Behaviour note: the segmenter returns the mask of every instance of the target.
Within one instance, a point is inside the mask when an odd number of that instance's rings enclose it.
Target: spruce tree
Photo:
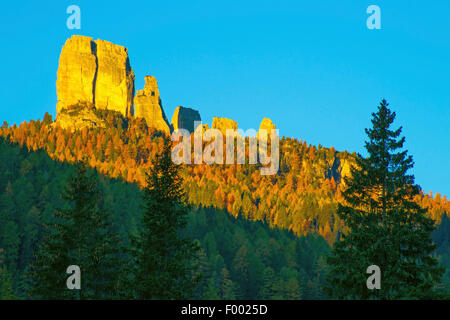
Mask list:
[[[199,247],[197,243],[181,234],[187,223],[188,207],[185,201],[185,194],[182,188],[182,179],[179,173],[179,167],[171,159],[171,150],[172,144],[169,139],[165,137],[163,151],[153,159],[151,168],[146,173],[146,179],[147,185],[143,192],[143,213],[141,227],[137,235],[131,237],[132,251],[135,267],[133,271],[133,282],[135,290],[135,297],[139,299],[183,299],[190,298],[199,278],[195,274],[196,264]]]
[[[67,186],[62,190],[61,195],[64,205],[56,210],[52,221],[46,225],[46,232],[35,260],[31,267],[30,275],[32,279],[31,297],[41,299],[107,299],[116,297],[117,283],[121,265],[118,250],[119,240],[113,229],[109,213],[101,208],[102,193],[96,174],[89,172],[85,162],[76,164],[76,171],[68,180]],[[81,270],[81,290],[67,288],[66,281],[69,276],[66,272],[69,265],[78,265]]]
[[[345,299],[428,299],[436,297],[436,287],[444,271],[433,256],[435,246],[432,241],[431,234],[435,227],[432,219],[426,216],[427,210],[422,208],[413,200],[422,191],[414,181],[414,175],[407,173],[413,166],[413,159],[404,148],[405,137],[401,137],[402,126],[394,131],[391,127],[397,115],[388,108],[388,103],[383,98],[376,113],[372,114],[372,128],[364,130],[369,138],[365,145],[368,157],[357,156],[356,163],[351,169],[351,176],[344,179],[347,188],[343,193],[345,201],[338,208],[338,215],[345,223],[348,230],[343,235],[341,241],[336,242],[328,259],[330,270],[327,291],[332,298]],[[381,289],[367,289],[366,281],[370,274],[365,274],[369,265],[378,265],[381,271]]]

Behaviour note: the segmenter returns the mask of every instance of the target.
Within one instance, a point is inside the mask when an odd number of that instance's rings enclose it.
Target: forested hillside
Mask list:
[[[321,289],[326,271],[324,257],[329,251],[329,246],[323,238],[317,235],[311,235],[298,237],[290,232],[271,228],[260,222],[252,222],[240,217],[236,219],[223,210],[201,207],[192,210],[186,232],[201,243],[201,271],[204,276],[194,298],[227,299],[317,299],[326,298]],[[15,144],[11,144],[0,139],[0,259],[2,266],[0,281],[0,298],[28,298],[29,280],[26,275],[43,235],[44,223],[51,222],[54,209],[63,205],[60,193],[68,177],[74,170],[72,165],[53,160],[43,151],[30,151]],[[129,233],[134,230],[141,214],[140,188],[135,184],[125,182],[120,178],[115,179],[100,175],[104,196],[102,208],[112,211],[114,218],[114,226],[126,245]]]
[[[184,165],[184,180],[189,202],[196,206],[211,207],[225,210],[235,217],[241,216],[251,221],[264,221],[270,226],[291,230],[295,235],[320,234],[332,245],[344,226],[335,213],[338,204],[342,199],[342,191],[345,187],[341,179],[348,174],[355,155],[347,152],[338,152],[333,148],[317,147],[300,140],[283,137],[280,141],[280,170],[276,176],[261,176],[258,165]],[[89,164],[101,173],[110,177],[123,179],[141,186],[145,185],[144,172],[150,165],[152,159],[162,148],[162,133],[148,127],[142,118],[124,118],[119,113],[94,109],[98,116],[104,119],[106,128],[86,128],[76,131],[60,128],[58,123],[53,123],[50,115],[46,114],[43,121],[22,122],[19,127],[4,123],[0,131],[0,135],[10,142],[25,146],[30,150],[45,150],[52,159],[73,163],[81,159],[82,155],[89,155]],[[421,206],[429,209],[428,214],[435,220],[439,222],[443,214],[450,211],[450,200],[436,192],[419,196],[415,199]]]
[[[342,200],[343,176],[347,175],[356,155],[320,146],[311,146],[300,140],[283,137],[280,141],[280,172],[274,176],[261,176],[258,165],[182,165],[182,175],[189,202],[193,205],[187,232],[202,243],[202,270],[206,276],[196,294],[200,298],[297,299],[326,298],[322,290],[326,267],[324,256],[345,227],[336,214],[337,205]],[[1,278],[4,288],[12,286],[17,297],[26,298],[28,282],[24,276],[42,237],[43,223],[50,221],[55,208],[61,206],[60,192],[69,174],[73,169],[71,164],[88,154],[89,165],[99,171],[104,191],[103,207],[113,212],[115,226],[126,243],[128,233],[135,229],[141,213],[140,202],[141,187],[145,186],[144,171],[149,167],[154,156],[160,152],[163,140],[162,133],[148,127],[143,119],[125,118],[118,113],[95,110],[106,122],[106,128],[86,128],[76,131],[60,128],[47,113],[43,120],[24,122],[18,126],[4,123],[0,130],[2,138],[0,145],[0,258],[5,268]],[[450,270],[450,224],[446,213],[450,212],[450,201],[438,193],[422,194],[415,199],[438,224],[442,221],[434,236],[441,262]],[[448,270],[443,280],[443,286],[449,288],[450,276]]]

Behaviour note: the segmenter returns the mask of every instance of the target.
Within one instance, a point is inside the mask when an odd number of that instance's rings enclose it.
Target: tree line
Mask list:
[[[145,212],[143,190],[120,179],[110,179],[85,166],[77,166],[52,160],[44,151],[30,152],[25,148],[0,140],[0,188],[5,191],[0,195],[0,248],[4,250],[2,266],[4,270],[0,287],[5,289],[2,298],[31,299],[42,297],[71,299],[110,298],[128,299],[139,296],[133,282],[136,255],[131,252],[132,238],[139,235],[144,224],[140,221]],[[196,270],[194,274],[202,275],[190,296],[199,299],[320,299],[327,298],[322,289],[326,269],[324,256],[330,249],[323,237],[312,235],[299,238],[290,232],[274,229],[262,223],[248,221],[242,217],[234,218],[225,211],[212,208],[187,206],[189,212],[186,226],[180,235],[194,240],[199,246]],[[81,295],[66,289],[66,267],[78,260],[84,281],[95,284],[94,290],[82,285]],[[55,223],[61,227],[66,225],[68,243],[62,251],[51,249],[53,242],[58,243],[61,236],[54,227]],[[77,228],[71,228],[66,215],[74,215],[79,222]],[[74,193],[87,200],[82,201],[77,208],[72,199]],[[94,204],[95,216],[89,216],[86,209],[89,203]],[[81,186],[92,191],[91,197],[84,198]],[[90,231],[78,234],[80,228],[85,228]],[[86,253],[77,255],[77,248],[85,243],[79,250]],[[53,262],[52,257],[58,255],[59,263]],[[60,277],[51,281],[45,280],[56,275]],[[36,254],[41,257],[40,262],[34,258]],[[99,261],[98,266],[92,265],[92,261]],[[50,237],[53,241],[45,241],[45,237]],[[77,241],[85,237],[85,242]],[[99,246],[102,250],[92,250]],[[41,276],[35,273],[40,270]]]
[[[258,230],[256,253],[246,233],[251,233],[254,223],[242,234],[236,232],[232,242],[233,255],[221,244],[228,242],[217,234],[207,233],[202,241],[193,241],[196,228],[189,228],[187,193],[191,203],[196,203],[195,187],[191,187],[189,177],[201,183],[196,174],[189,174],[189,169],[211,175],[217,167],[205,172],[202,167],[181,167],[174,165],[170,158],[170,141],[162,136],[155,136],[162,141],[161,153],[156,153],[146,168],[140,215],[127,219],[129,227],[121,230],[111,222],[113,217],[99,207],[103,199],[96,176],[88,174],[87,164],[77,166],[76,176],[71,177],[62,195],[63,203],[50,213],[51,223],[43,230],[39,248],[32,240],[33,228],[26,224],[38,222],[39,211],[35,207],[24,220],[29,232],[23,232],[26,259],[22,259],[17,219],[6,210],[0,218],[6,220],[5,235],[1,238],[2,252],[7,252],[1,279],[1,287],[6,296],[14,297],[14,267],[21,266],[25,276],[17,287],[33,297],[64,298],[112,298],[177,299],[191,297],[231,299],[235,298],[286,299],[313,298],[389,299],[410,298],[444,298],[449,275],[441,265],[448,260],[447,237],[446,198],[434,197],[438,210],[431,211],[422,203],[425,197],[409,171],[413,166],[413,160],[403,148],[405,140],[401,135],[402,128],[392,129],[396,114],[389,109],[386,101],[382,100],[376,113],[372,113],[372,128],[365,130],[369,139],[366,143],[367,158],[355,153],[347,164],[347,174],[336,175],[336,163],[332,164],[325,184],[319,185],[317,178],[325,167],[319,169],[326,157],[307,170],[303,187],[322,192],[324,186],[336,191],[327,195],[340,201],[333,204],[326,201],[319,201],[304,189],[301,207],[308,219],[293,228],[293,217],[277,204],[284,199],[276,199],[277,205],[272,207],[273,195],[266,197],[268,205],[262,213],[269,211],[270,215],[258,218],[258,208],[252,200],[252,189],[241,190],[242,197],[226,196],[207,179],[205,191],[215,198],[201,199],[201,203],[224,209],[237,219],[262,220],[268,225],[289,229],[297,236],[300,229],[320,233],[333,247],[331,253],[326,255],[328,246],[315,246],[320,256],[314,256],[314,266],[308,266],[308,243],[293,241],[291,246],[275,249],[270,259],[267,234]],[[58,293],[63,284],[62,267],[72,260],[80,260],[91,287],[84,291]],[[242,187],[248,186],[258,180],[250,167],[243,165],[238,172],[236,165],[225,168],[235,173],[222,182],[243,181]],[[2,180],[7,196],[0,199],[14,211],[24,204],[12,205],[8,195],[14,194],[10,180],[16,166],[9,160]],[[383,271],[383,286],[373,290],[364,282],[369,265]],[[299,175],[290,176],[285,163],[281,173],[269,182],[276,188],[281,178],[293,190],[298,190]],[[284,251],[285,266],[271,266],[279,250]],[[32,169],[24,160],[18,173],[19,179]],[[307,156],[310,160],[317,156],[312,148]],[[7,138],[11,142],[11,130],[5,127]],[[303,158],[301,173],[309,165]],[[311,216],[315,206],[323,210]],[[317,245],[323,237],[310,240]],[[441,228],[435,232],[436,224],[441,221]],[[291,202],[289,208],[296,207],[298,202]],[[190,221],[199,221],[196,214]],[[433,238],[440,246],[437,251]],[[335,176],[341,180],[337,186]],[[34,261],[32,252],[37,252]]]
[[[298,236],[319,233],[332,245],[344,228],[344,223],[337,213],[338,204],[344,200],[343,193],[346,187],[344,177],[350,175],[350,166],[356,162],[356,154],[319,146],[309,145],[304,141],[292,138],[282,137],[280,141],[280,170],[276,176],[261,176],[257,165],[184,165],[181,172],[188,203],[198,207],[212,207],[226,210],[235,217],[240,216],[253,221],[261,221],[277,228],[290,230]],[[5,124],[0,130],[0,134],[9,141],[25,146],[30,150],[44,150],[55,160],[73,163],[81,160],[84,155],[88,155],[89,166],[95,168],[101,173],[114,178],[121,178],[129,182],[136,183],[142,188],[146,185],[145,172],[151,165],[152,159],[162,151],[164,134],[146,125],[143,119],[125,118],[114,112],[98,111],[100,116],[104,118],[106,128],[85,128],[78,130],[62,129],[47,113],[43,120],[24,122],[18,126]],[[414,199],[422,208],[428,208],[427,215],[439,222],[444,214],[450,211],[450,201],[438,192],[425,194],[421,191]]]

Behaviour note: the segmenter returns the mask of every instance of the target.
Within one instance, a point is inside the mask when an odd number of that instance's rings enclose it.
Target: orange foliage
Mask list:
[[[272,226],[281,226],[291,230],[298,235],[319,232],[330,243],[334,241],[343,224],[335,214],[337,203],[342,201],[340,177],[338,172],[333,171],[335,162],[343,158],[352,158],[348,153],[322,147],[308,146],[304,141],[284,137],[280,141],[280,170],[277,176],[261,176],[258,166],[240,165],[186,165],[183,174],[188,200],[192,205],[222,207],[235,216],[243,213],[248,219],[265,221]],[[78,161],[84,156],[88,157],[89,164],[103,174],[135,183],[141,186],[145,185],[144,170],[150,166],[152,158],[162,149],[162,134],[152,128],[148,128],[138,119],[129,119],[124,128],[111,127],[105,128],[84,128],[78,131],[63,129],[57,124],[47,126],[39,121],[23,122],[18,126],[4,127],[0,129],[0,135],[13,143],[17,143],[34,151],[41,149],[46,151],[52,159],[70,162]],[[443,214],[450,213],[450,200],[436,192],[434,198],[431,193],[418,196],[415,200],[423,207],[427,207],[432,218],[439,221]]]

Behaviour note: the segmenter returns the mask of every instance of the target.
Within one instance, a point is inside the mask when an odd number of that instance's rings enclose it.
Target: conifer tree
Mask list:
[[[131,237],[132,249],[132,254],[134,258],[133,281],[137,299],[183,299],[190,298],[199,278],[195,273],[199,247],[197,243],[181,234],[187,223],[188,208],[185,199],[185,194],[182,187],[182,179],[179,172],[179,166],[172,162],[171,155],[172,142],[165,137],[162,152],[153,159],[151,168],[146,173],[147,186],[143,192],[143,213],[141,227],[137,235]]]
[[[360,154],[356,159],[356,165],[351,167],[351,177],[345,178],[346,188],[343,194],[345,202],[338,207],[338,215],[344,220],[348,230],[340,241],[336,241],[328,261],[331,268],[326,290],[332,298],[347,299],[406,299],[421,298],[428,299],[436,296],[435,288],[443,272],[436,259],[432,256],[435,246],[431,239],[431,234],[434,229],[434,222],[426,216],[427,209],[421,209],[413,199],[422,190],[414,181],[414,176],[407,172],[413,167],[413,159],[404,148],[405,137],[400,137],[402,128],[394,130],[391,127],[397,114],[388,108],[388,103],[383,98],[376,113],[372,114],[372,128],[365,130],[369,140],[364,144],[369,156],[363,158]],[[381,289],[367,289],[366,281],[369,276],[366,272],[369,265],[378,265],[381,271]]]
[[[4,266],[0,268],[0,300],[13,300],[17,298],[14,290],[12,284],[12,278],[5,265]]]
[[[268,300],[272,299],[272,298],[275,294],[273,289],[276,278],[275,279],[275,274],[274,270],[270,267],[266,267],[263,274],[263,283],[261,287],[261,291],[259,295],[261,299]]]
[[[234,300],[236,299],[235,290],[235,285],[231,279],[230,280],[230,275],[228,270],[224,267],[221,271],[221,278],[220,295],[223,300]]]
[[[32,297],[42,299],[106,299],[116,297],[117,283],[121,265],[118,250],[119,243],[118,238],[113,229],[109,213],[100,207],[102,200],[102,192],[96,175],[88,171],[85,162],[76,164],[76,172],[68,180],[67,187],[60,193],[65,205],[55,211],[54,220],[45,226],[47,230],[38,252],[30,274],[33,281],[31,292]],[[81,270],[81,289],[68,290],[66,283],[67,279],[70,275],[65,272],[70,265],[78,265]]]

